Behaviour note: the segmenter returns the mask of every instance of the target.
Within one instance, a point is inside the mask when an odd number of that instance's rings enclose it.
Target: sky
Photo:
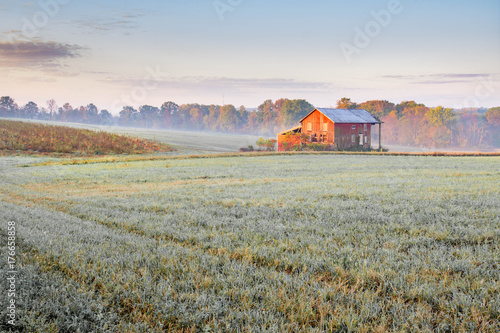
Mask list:
[[[164,102],[243,105],[249,108],[256,107],[268,99],[276,100],[280,98],[305,99],[317,107],[334,107],[340,98],[347,97],[358,103],[379,98],[397,103],[411,99],[429,106],[464,107],[500,107],[500,0],[366,0],[337,1],[327,0],[173,0],[113,1],[44,0],[36,1],[0,0],[0,96],[11,96],[20,106],[32,100],[42,107],[52,98],[61,106],[68,101],[74,108],[91,103],[117,114],[125,104],[137,107],[145,104],[159,106]]]

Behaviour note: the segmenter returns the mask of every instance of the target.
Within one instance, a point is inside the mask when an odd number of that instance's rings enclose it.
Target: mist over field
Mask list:
[[[59,108],[54,100],[49,101],[51,110],[44,109],[31,102],[24,107],[20,107],[9,97],[1,97],[0,102],[0,116],[43,121],[54,121],[64,124],[80,124],[95,125],[117,132],[137,132],[146,137],[156,136],[174,140],[166,143],[184,144],[196,149],[201,148],[192,146],[201,140],[195,140],[190,144],[192,133],[208,133],[212,138],[212,144],[218,145],[215,133],[228,134],[237,134],[234,142],[243,143],[238,147],[232,147],[232,152],[256,143],[253,137],[260,136],[272,138],[282,130],[299,125],[300,120],[315,108],[305,100],[280,99],[274,102],[270,100],[266,101],[255,110],[248,110],[242,105],[238,110],[232,105],[219,106],[215,105],[185,104],[180,106],[172,102],[164,103],[161,108],[145,105],[137,110],[130,106],[124,107],[118,116],[113,116],[106,110],[99,111],[94,104],[74,110],[68,102]],[[358,105],[347,98],[343,98],[336,102],[339,109],[365,109],[382,122],[382,135],[383,147],[396,151],[472,151],[496,151],[500,149],[500,108],[455,110],[441,107],[431,108],[413,101],[405,102],[396,105],[387,101],[369,101]],[[378,142],[378,128],[374,127],[372,134],[372,142]],[[176,135],[164,135],[174,131],[181,131]],[[116,126],[129,129],[112,128]]]
[[[302,1],[294,0],[128,1],[0,0],[0,332],[58,333],[75,332],[178,333],[415,332],[500,333],[500,0],[411,1],[407,0]]]

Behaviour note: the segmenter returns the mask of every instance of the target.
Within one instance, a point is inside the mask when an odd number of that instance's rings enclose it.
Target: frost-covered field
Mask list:
[[[17,231],[19,270],[17,283],[18,303],[15,331],[38,332],[136,332],[181,331],[360,332],[385,331],[498,332],[500,328],[500,157],[422,157],[301,155],[296,156],[224,157],[205,159],[183,159],[78,165],[18,166],[42,161],[16,157],[0,158],[0,219],[2,276],[7,272],[7,222],[15,222]],[[6,307],[2,306],[0,312],[2,332],[9,329]],[[7,292],[1,292],[1,304],[7,304]],[[7,281],[2,278],[2,290],[8,289]]]

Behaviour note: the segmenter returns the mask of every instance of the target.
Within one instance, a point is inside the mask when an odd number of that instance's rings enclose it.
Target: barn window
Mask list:
[[[364,138],[365,144],[369,143],[368,142],[368,138],[366,135]]]
[[[308,131],[312,131],[312,123],[308,123],[307,125],[307,129]]]
[[[367,131],[367,124],[364,124],[364,131]]]
[[[353,134],[351,138],[351,142],[354,143],[356,142],[356,135]]]
[[[328,123],[324,123],[323,126],[323,131],[328,131]]]
[[[352,125],[352,130],[355,130],[356,129],[356,125]]]

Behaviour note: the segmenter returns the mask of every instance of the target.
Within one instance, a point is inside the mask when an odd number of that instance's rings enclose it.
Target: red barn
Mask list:
[[[306,134],[308,143],[322,143],[327,144],[332,149],[338,150],[351,149],[367,149],[371,147],[371,125],[382,124],[367,111],[363,110],[329,109],[319,108],[314,110],[300,121],[301,125],[292,129],[282,132],[278,134],[278,150],[283,150],[283,143],[288,134],[295,134],[299,133]],[[379,136],[379,147],[380,145],[380,134]]]

